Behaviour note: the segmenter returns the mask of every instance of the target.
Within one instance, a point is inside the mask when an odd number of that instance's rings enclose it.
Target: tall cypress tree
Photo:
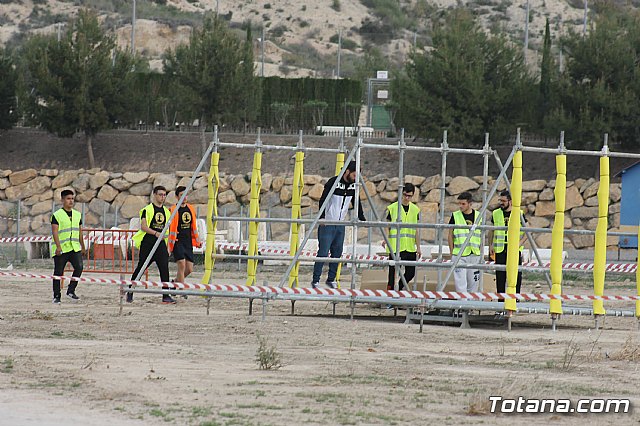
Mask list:
[[[539,117],[542,122],[549,111],[551,104],[551,92],[553,59],[551,52],[551,38],[550,31],[549,20],[547,17],[546,21],[543,45],[542,54],[542,59],[540,71],[540,86],[539,84],[541,98]]]

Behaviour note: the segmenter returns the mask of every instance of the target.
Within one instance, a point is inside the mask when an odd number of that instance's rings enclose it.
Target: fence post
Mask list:
[[[17,204],[17,214],[16,233],[18,238],[20,237],[20,233],[21,211],[21,199],[18,199]],[[18,263],[19,249],[19,243],[20,242],[16,241],[15,246],[15,252],[14,263]]]

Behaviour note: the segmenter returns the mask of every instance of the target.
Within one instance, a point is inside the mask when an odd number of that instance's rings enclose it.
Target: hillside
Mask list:
[[[338,33],[342,32],[341,76],[353,74],[359,58],[375,46],[391,63],[402,64],[414,42],[419,46],[430,46],[429,27],[442,11],[459,6],[468,7],[487,31],[501,29],[516,43],[523,43],[526,1],[516,2],[509,0],[318,0],[311,2],[292,0],[154,0],[138,0],[135,45],[136,51],[150,59],[153,67],[161,68],[161,56],[164,51],[188,40],[191,26],[201,21],[204,12],[217,10],[242,37],[248,21],[252,23],[257,70],[260,74],[262,61],[261,26],[265,30],[264,61],[264,74],[288,76],[333,76],[337,67]],[[114,30],[121,46],[129,46],[131,38],[131,1],[119,0],[0,0],[0,43],[4,45],[17,45],[30,33],[56,33],[59,21],[63,23],[81,7],[86,6],[98,10],[106,27]],[[538,63],[538,50],[541,45],[545,19],[549,18],[554,39],[571,28],[580,29],[583,15],[582,0],[530,0],[529,46],[528,59],[533,66]]]

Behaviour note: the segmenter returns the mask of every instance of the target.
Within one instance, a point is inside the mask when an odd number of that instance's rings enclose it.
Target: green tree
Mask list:
[[[311,112],[313,127],[313,132],[322,131],[322,127],[324,122],[324,114],[328,106],[328,102],[317,100],[311,100],[304,103],[303,107]]]
[[[603,133],[609,133],[610,141],[619,143],[626,148],[640,148],[640,115],[636,107],[640,102],[640,66],[638,62],[640,55],[640,17],[636,14],[613,8],[605,8],[598,16],[595,23],[584,38],[581,34],[572,33],[562,41],[568,55],[566,70],[562,78],[562,84],[558,91],[560,100],[548,122],[549,127],[557,129],[561,123],[566,126],[567,141],[571,146],[579,148],[593,148],[601,146]]]
[[[25,69],[25,85],[28,91],[26,109],[33,115],[33,119],[49,131],[63,137],[70,137],[79,132],[84,133],[87,148],[89,167],[95,167],[93,148],[93,138],[101,131],[112,127],[127,110],[131,100],[129,94],[135,61],[129,54],[118,49],[113,36],[107,35],[101,27],[95,14],[86,10],[81,10],[77,18],[67,26],[67,30],[59,42],[55,37],[37,36],[29,40],[23,50]]]
[[[551,105],[551,90],[553,66],[553,60],[551,50],[551,37],[548,17],[546,21],[543,45],[542,54],[542,59],[540,69],[540,86],[541,104],[540,115],[542,119],[546,116]]]
[[[513,133],[515,127],[522,124],[523,118],[526,114],[528,90],[535,82],[527,70],[520,50],[513,46],[503,37],[489,35],[480,28],[468,12],[457,10],[449,14],[443,22],[434,28],[433,49],[425,52],[413,51],[405,68],[405,73],[392,82],[392,95],[399,106],[398,125],[422,135],[440,136],[442,129],[448,129],[451,141],[460,143],[478,145],[482,144],[484,132],[493,133],[492,140],[500,140]]]
[[[254,98],[257,85],[253,72],[253,54],[251,49],[231,32],[226,22],[216,16],[208,15],[204,20],[202,28],[194,29],[188,45],[182,45],[166,53],[164,59],[164,69],[166,74],[175,77],[183,89],[183,96],[187,96],[192,102],[192,111],[204,127],[215,123],[234,124],[239,123],[254,116],[258,101]]]
[[[279,126],[280,132],[284,133],[286,129],[286,120],[293,106],[287,103],[277,102],[271,103],[271,109],[274,115],[274,117]]]
[[[17,121],[19,116],[16,106],[16,90],[17,76],[14,67],[13,61],[10,55],[4,50],[0,48],[0,76],[3,76],[0,80],[0,130],[9,129],[13,127]]]

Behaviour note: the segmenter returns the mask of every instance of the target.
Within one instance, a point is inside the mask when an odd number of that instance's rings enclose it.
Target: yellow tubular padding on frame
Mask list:
[[[260,213],[259,199],[262,184],[261,177],[261,167],[262,153],[257,151],[254,155],[251,183],[250,214],[251,219],[260,218]],[[248,256],[258,256],[258,232],[259,222],[250,221],[249,224],[249,239]],[[256,285],[256,276],[258,259],[248,259],[247,264],[247,276],[246,285]]]
[[[609,187],[609,156],[602,156],[600,159],[600,181],[597,195],[598,199],[598,221],[596,229],[594,256],[594,268],[593,272],[594,286],[594,295],[600,296],[604,295],[604,288],[606,261],[607,231],[608,225]],[[594,315],[604,315],[606,312],[603,306],[603,300],[593,300],[593,309]]]
[[[336,157],[336,167],[334,175],[338,175],[344,165],[345,155],[345,153],[341,152],[339,152]],[[340,288],[340,281],[341,269],[342,263],[339,263],[338,266],[336,274],[336,279],[337,287]]]
[[[295,161],[293,183],[292,206],[291,218],[294,220],[301,218],[301,201],[304,185],[304,151],[298,151],[295,155]],[[300,237],[299,233],[300,227],[300,223],[291,222],[290,243],[290,254],[293,256],[299,248],[300,242]],[[298,287],[299,283],[299,279],[298,275],[300,262],[296,262],[289,275],[289,287]]]
[[[516,288],[519,263],[519,246],[521,222],[520,218],[521,212],[522,184],[522,151],[518,150],[515,154],[513,160],[513,168],[511,185],[512,207],[509,220],[507,235],[507,261],[506,265],[507,285],[506,290],[507,294],[516,294]],[[505,310],[516,311],[516,299],[505,299],[504,304]]]
[[[552,246],[550,272],[552,283],[551,294],[558,295],[562,295],[562,279],[563,275],[562,268],[563,256],[564,224],[564,214],[566,202],[566,155],[558,155],[556,158],[556,166],[557,170],[556,181],[556,185],[554,190],[555,206],[555,212],[554,223],[552,231]],[[550,312],[553,314],[562,314],[562,301],[554,299],[550,301]]]
[[[207,216],[206,220],[207,230],[205,253],[204,261],[205,267],[205,272],[201,282],[204,284],[209,284],[211,279],[212,270],[214,266],[214,262],[212,255],[215,251],[215,237],[217,226],[217,220],[212,220],[213,215],[217,217],[218,213],[217,199],[219,187],[219,162],[220,154],[214,151],[211,155],[211,164],[208,179],[208,193]]]

